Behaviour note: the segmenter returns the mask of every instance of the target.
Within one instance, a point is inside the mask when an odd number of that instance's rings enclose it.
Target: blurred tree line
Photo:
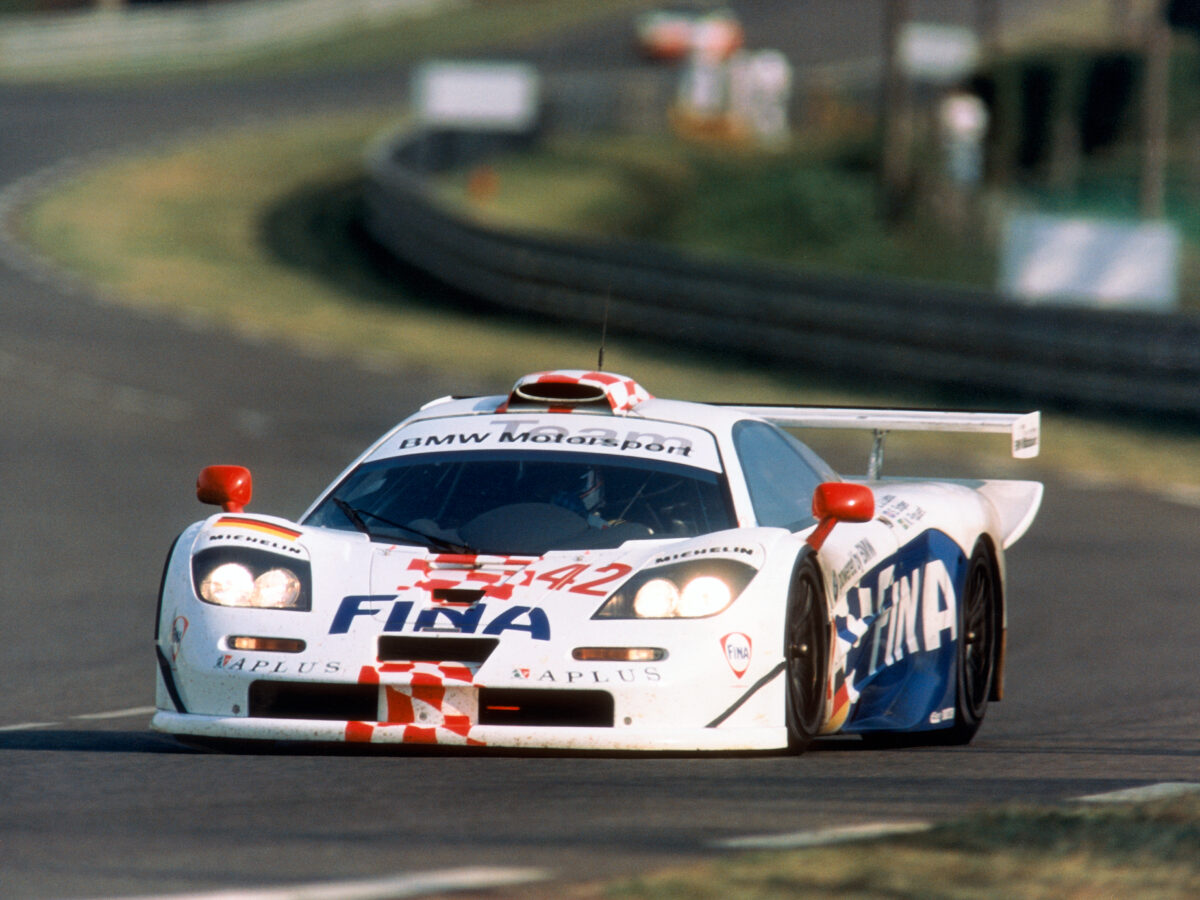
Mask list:
[[[985,101],[989,122],[985,147],[986,181],[989,186],[1035,185],[1053,191],[1069,191],[1077,187],[1090,164],[1102,162],[1136,180],[1137,210],[1144,217],[1162,217],[1169,178],[1200,197],[1200,0],[1109,0],[1108,23],[1104,38],[1073,42],[1044,40],[1030,49],[1009,52],[1000,44],[1000,0],[975,0],[976,28],[983,51],[983,63],[965,88]],[[913,0],[887,0],[887,42],[881,112],[881,203],[884,216],[894,221],[910,212],[916,183],[914,142],[920,139],[920,114],[914,110],[912,91],[897,60],[896,41],[912,14]]]

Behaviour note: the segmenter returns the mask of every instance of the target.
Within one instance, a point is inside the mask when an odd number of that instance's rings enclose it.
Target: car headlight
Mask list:
[[[282,557],[275,554],[241,548],[214,548],[197,553],[192,562],[194,587],[197,595],[206,602],[221,606],[295,610],[311,609],[310,568],[308,561]]]
[[[748,564],[730,559],[716,558],[686,562],[652,568],[636,575],[619,588],[598,610],[593,618],[698,618],[716,615],[730,606],[756,574],[756,569]]]

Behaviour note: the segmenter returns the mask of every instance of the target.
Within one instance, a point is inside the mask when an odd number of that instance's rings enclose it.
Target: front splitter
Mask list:
[[[529,727],[482,725],[455,727],[349,721],[202,716],[159,710],[151,721],[152,729],[181,736],[222,739],[364,744],[593,751],[694,752],[782,750],[787,747],[787,733],[785,728],[639,728]]]

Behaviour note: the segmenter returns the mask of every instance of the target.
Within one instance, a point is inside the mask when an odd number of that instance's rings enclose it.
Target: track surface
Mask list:
[[[190,493],[196,471],[207,462],[245,462],[258,473],[256,508],[294,516],[363,444],[426,398],[465,388],[450,375],[426,372],[387,380],[339,362],[294,358],[273,346],[109,308],[87,291],[27,274],[11,248],[0,261],[0,455],[5,499],[0,544],[0,896],[40,898],[155,894],[367,877],[477,864],[538,866],[570,878],[619,873],[710,853],[713,839],[874,821],[951,816],[980,805],[1010,800],[1051,800],[1159,781],[1200,780],[1199,606],[1196,602],[1196,510],[1180,502],[1051,479],[1042,517],[1012,554],[1009,699],[994,707],[972,748],[934,751],[867,751],[848,741],[823,744],[802,757],[662,759],[440,755],[360,756],[279,755],[225,756],[194,753],[146,730],[154,676],[151,631],[161,558],[174,534],[203,512]],[[0,186],[10,185],[54,163],[255,116],[397,97],[402,72],[382,70],[361,75],[115,92],[0,88]],[[570,58],[589,47],[623,63],[624,29],[563,40],[543,56]],[[761,3],[750,33],[789,4]],[[812,27],[795,22],[796,35],[811,41]]]

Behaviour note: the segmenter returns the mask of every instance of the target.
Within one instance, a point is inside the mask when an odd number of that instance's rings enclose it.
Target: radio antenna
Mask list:
[[[604,361],[610,300],[611,294],[606,293],[604,301],[601,338],[598,356],[597,371],[604,371]]]

